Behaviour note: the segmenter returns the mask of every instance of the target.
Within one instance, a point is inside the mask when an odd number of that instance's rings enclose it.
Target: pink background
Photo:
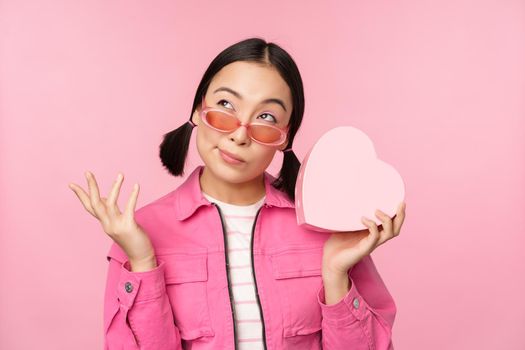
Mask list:
[[[302,1],[232,2],[164,1],[2,1],[0,7],[0,164],[0,276],[0,349],[102,349],[102,311],[107,251],[111,242],[66,184],[73,181],[85,187],[84,170],[94,171],[105,194],[119,170],[126,175],[119,204],[123,206],[135,181],[141,185],[138,207],[176,188],[183,179],[170,176],[162,167],[157,154],[162,135],[187,121],[196,87],[209,62],[226,46],[253,35],[281,44],[295,58],[304,79],[306,96],[305,120],[293,147],[301,160],[312,143],[326,131],[338,125],[352,125],[365,131],[374,141],[379,156],[397,167],[407,185],[407,216],[400,236],[379,247],[372,255],[399,308],[392,336],[396,349],[525,349],[525,300],[524,207],[525,197],[525,5],[523,1]],[[201,162],[195,148],[194,132],[185,175]],[[283,158],[279,153],[269,171],[275,175]]]

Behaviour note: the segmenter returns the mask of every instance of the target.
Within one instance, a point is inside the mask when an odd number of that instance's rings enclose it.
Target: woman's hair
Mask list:
[[[275,68],[291,90],[293,106],[287,136],[287,150],[292,148],[294,138],[302,122],[304,110],[304,94],[302,80],[298,69],[293,59],[288,53],[275,43],[268,43],[263,39],[255,37],[244,40],[230,46],[217,55],[206,70],[198,87],[195,95],[189,121],[176,129],[164,134],[162,143],[160,145],[160,157],[163,165],[173,176],[180,176],[184,174],[184,166],[194,124],[191,121],[191,116],[197,108],[206,92],[213,77],[225,66],[236,61],[244,61],[253,62]],[[278,176],[272,184],[276,188],[286,193],[291,200],[295,200],[295,186],[298,173],[301,164],[292,150],[284,152],[283,163]]]

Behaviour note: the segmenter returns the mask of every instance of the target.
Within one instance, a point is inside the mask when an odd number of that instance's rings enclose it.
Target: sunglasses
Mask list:
[[[230,133],[236,130],[241,126],[246,126],[249,135],[252,140],[261,144],[269,146],[278,146],[284,143],[286,139],[287,133],[289,126],[282,129],[272,125],[261,123],[251,122],[253,123],[241,123],[239,119],[233,113],[219,109],[206,106],[204,96],[202,98],[202,108],[200,114],[202,120],[207,126],[217,131],[225,133]]]

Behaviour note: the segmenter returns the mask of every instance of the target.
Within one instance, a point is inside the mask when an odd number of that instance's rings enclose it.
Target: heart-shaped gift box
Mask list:
[[[332,129],[322,135],[309,151],[301,165],[298,175],[295,190],[295,204],[298,225],[320,232],[347,231],[354,231],[368,229],[361,221],[361,215],[375,221],[377,225],[383,224],[375,215],[376,209],[380,209],[392,218],[396,213],[397,206],[404,200],[405,192],[405,185],[400,175],[394,167],[378,158],[372,141],[364,132],[356,128],[348,126],[341,126]]]

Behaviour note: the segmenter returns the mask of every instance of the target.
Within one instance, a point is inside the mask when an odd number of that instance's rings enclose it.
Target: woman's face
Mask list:
[[[218,108],[235,113],[242,123],[255,122],[268,122],[280,128],[285,128],[288,124],[293,106],[290,89],[275,68],[265,67],[252,62],[237,61],[222,68],[212,80],[205,96],[205,102],[208,107]],[[250,138],[246,127],[241,127],[230,133],[222,133],[207,126],[201,119],[199,106],[192,116],[192,120],[197,126],[197,145],[198,151],[206,166],[217,176],[228,182],[239,183],[251,180],[261,175],[267,168],[271,162],[276,151],[285,149],[287,145],[287,140],[280,146],[268,146],[260,144]],[[222,157],[219,150],[223,150],[230,153],[243,160],[241,164],[231,164]],[[282,104],[274,102],[261,102],[267,99],[281,100]],[[225,90],[230,89],[235,93]]]

